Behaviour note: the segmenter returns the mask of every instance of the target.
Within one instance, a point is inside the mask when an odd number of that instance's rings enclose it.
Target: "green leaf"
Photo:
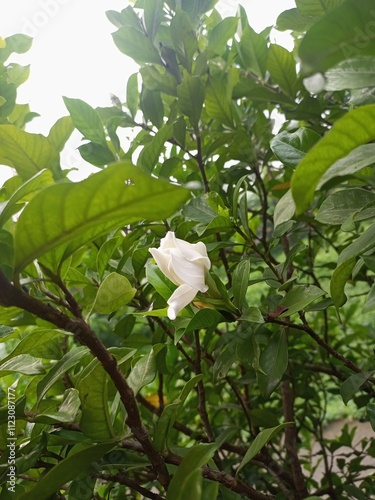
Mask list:
[[[263,397],[267,399],[278,386],[288,366],[288,347],[286,335],[284,331],[274,333],[267,346],[260,356],[260,365],[263,373],[257,371],[257,379]]]
[[[164,106],[163,102],[161,98],[160,92],[156,91],[150,91],[146,88],[143,88],[141,95],[141,99],[140,106],[146,120],[150,120],[155,127],[160,128],[162,127],[164,118]]]
[[[307,286],[297,285],[292,288],[280,302],[279,306],[283,306],[289,309],[279,316],[282,317],[289,316],[297,312],[305,309],[310,304],[315,300],[325,294],[323,290],[313,285]]]
[[[172,75],[165,71],[163,73],[161,72],[153,66],[145,66],[140,69],[141,74],[144,86],[151,91],[159,91],[164,93],[168,95],[177,96],[177,81]]]
[[[22,66],[18,64],[13,63],[7,67],[8,83],[14,84],[17,88],[19,86],[27,80],[29,76],[30,72],[30,65],[24,66]]]
[[[289,30],[299,32],[305,32],[307,28],[312,22],[310,18],[301,14],[301,12],[296,8],[292,8],[281,13],[278,17],[276,23],[276,29],[280,31],[284,31]]]
[[[296,93],[298,82],[296,71],[296,63],[292,54],[288,50],[281,46],[276,44],[271,44],[268,51],[267,64],[268,69],[274,82],[278,84],[283,91],[288,95],[293,98]]]
[[[23,184],[15,191],[1,211],[0,216],[0,227],[3,227],[8,220],[23,207],[23,202],[27,201],[40,190],[44,187],[53,183],[53,177],[51,171],[44,169],[36,174]]]
[[[94,441],[107,441],[112,439],[115,435],[109,411],[108,394],[108,388],[109,378],[107,373],[97,359],[93,359],[81,374],[77,386],[81,402],[82,413],[80,421],[80,428],[84,435]]]
[[[121,27],[117,32],[111,34],[116,45],[121,52],[130,57],[136,62],[140,64],[145,63],[151,63],[162,64],[158,50],[156,48],[148,37],[138,29],[130,26]]]
[[[267,42],[265,38],[262,34],[258,34],[248,25],[245,26],[240,42],[236,43],[238,53],[242,68],[248,71],[255,73],[258,77],[262,78],[265,76],[267,61],[267,54],[268,50],[267,46]]]
[[[70,116],[64,116],[56,121],[56,122],[51,128],[49,133],[47,137],[49,141],[58,152],[62,151],[67,141],[70,137],[74,130],[74,125]]]
[[[190,448],[188,452],[183,459],[181,463],[178,467],[170,483],[167,494],[166,500],[196,500],[200,498],[202,487],[202,473],[200,469],[203,465],[207,464],[214,454],[217,448],[217,443],[211,444],[199,444]]]
[[[274,223],[274,229],[278,228],[282,224],[291,220],[295,213],[295,206],[291,190],[288,190],[280,199],[277,204],[275,208],[273,217]]]
[[[299,164],[309,150],[319,141],[320,137],[317,133],[310,129],[301,126],[296,132],[290,133],[284,131],[280,133],[271,140],[270,145],[273,152],[284,165],[294,168]]]
[[[114,162],[115,158],[108,146],[103,146],[103,145],[90,142],[90,143],[82,145],[78,148],[83,159],[94,166],[101,167],[105,166]]]
[[[278,433],[288,425],[292,425],[292,422],[287,422],[274,427],[265,429],[259,433],[251,444],[239,466],[236,473],[238,474],[243,467],[252,460],[265,445]]]
[[[136,395],[144,386],[145,386],[153,382],[157,374],[156,367],[155,355],[154,348],[158,352],[165,346],[159,345],[158,347],[154,346],[147,355],[142,356],[132,369],[127,379],[128,383],[133,390]]]
[[[191,333],[196,330],[209,328],[212,327],[216,327],[219,323],[224,321],[224,318],[219,312],[212,309],[201,309],[195,314],[186,327],[184,331],[184,335],[185,334]],[[175,342],[177,342],[177,338],[175,338]]]
[[[355,260],[356,259],[352,258],[338,265],[332,275],[330,283],[330,293],[333,301],[336,308],[340,307],[346,303],[346,297],[344,291],[345,285],[350,276],[355,264]]]
[[[95,462],[112,449],[115,447],[113,443],[105,443],[101,444],[91,445],[80,451],[73,450],[69,456],[50,469],[36,484],[32,489],[22,495],[18,500],[34,500],[38,497],[38,500],[46,500],[57,491],[66,483],[81,475],[89,473],[94,466]]]
[[[326,72],[325,75],[326,80],[325,89],[331,91],[336,91],[348,89],[360,89],[373,86],[375,79],[375,57],[366,56],[359,56],[346,60],[342,61]]]
[[[316,216],[316,220],[322,223],[332,225],[341,225],[350,217],[354,215],[368,205],[375,203],[375,193],[359,188],[348,188],[348,189],[337,191],[324,200]],[[355,220],[362,220],[361,213],[359,213]],[[366,214],[362,217],[368,218]]]
[[[160,155],[164,149],[167,141],[169,139],[173,136],[173,125],[169,124],[164,126],[155,134],[150,143],[145,146],[141,152],[138,159],[138,164],[146,170],[152,172],[156,166],[159,160]]]
[[[37,358],[52,359],[57,359],[61,357],[61,348],[58,340],[61,340],[61,336],[64,335],[62,331],[39,327],[30,327],[26,330],[25,335],[11,353],[5,358],[7,360],[21,354],[29,354]]]
[[[100,279],[102,279],[108,263],[112,256],[115,250],[118,246],[120,241],[120,237],[115,237],[107,240],[101,247],[99,251],[96,259],[96,263],[98,274]]]
[[[306,33],[299,47],[299,57],[302,62],[302,71],[311,73],[319,71],[323,72],[343,60],[358,56],[373,55],[375,48],[375,31],[372,25],[374,4],[372,0],[347,0],[336,9],[317,21]]]
[[[128,79],[126,91],[126,105],[131,115],[133,119],[138,111],[139,101],[138,78],[138,73],[133,73]],[[148,69],[153,69],[150,67],[145,67]],[[150,90],[155,90],[154,88]]]
[[[162,20],[163,20],[163,0],[144,0],[143,8],[144,10],[144,19],[146,31],[149,38],[153,43],[154,40]]]
[[[183,10],[179,10],[172,19],[170,26],[170,32],[172,41],[179,61],[186,69],[190,74],[194,55],[198,48],[198,41],[193,27],[188,15]]]
[[[365,313],[373,311],[375,307],[375,287],[374,283],[371,287],[369,292],[367,296],[365,304],[362,310]]]
[[[44,378],[38,383],[37,388],[37,406],[41,401],[47,392],[53,385],[55,383],[60,380],[66,372],[77,364],[81,360],[83,356],[89,352],[87,347],[79,346],[81,347],[74,347],[68,352],[52,367]]]
[[[172,294],[176,287],[168,280],[160,270],[158,266],[152,264],[148,264],[146,268],[146,280],[150,283],[160,296],[166,300],[168,300]]]
[[[222,55],[225,51],[227,45],[227,41],[232,38],[233,38],[236,32],[238,23],[238,17],[227,17],[217,24],[209,34],[207,50],[212,52],[217,55]]]
[[[26,180],[32,177],[40,171],[46,169],[50,170],[56,179],[60,177],[59,154],[47,138],[39,134],[32,134],[19,129],[12,125],[0,125],[0,163],[14,168],[22,179]]]
[[[319,189],[323,184],[336,177],[351,175],[374,163],[375,163],[375,144],[371,143],[369,144],[365,144],[356,148],[343,158],[335,162],[325,173],[322,177],[317,187]]]
[[[4,46],[0,48],[0,62],[5,62],[12,53],[22,54],[28,51],[31,47],[33,41],[31,37],[23,34],[16,34],[5,38],[5,42]]]
[[[228,92],[228,86],[222,81],[211,78],[206,88],[206,95],[205,104],[207,113],[211,118],[215,118],[219,123],[221,122],[230,127],[233,127],[233,116],[231,104],[231,96]]]
[[[106,136],[104,130],[103,123],[97,111],[81,99],[75,99],[64,97],[64,102],[71,116],[74,125],[83,135],[85,139],[97,144],[101,144],[102,146],[107,147]]]
[[[136,289],[132,287],[128,279],[122,275],[115,272],[111,273],[104,279],[99,288],[92,307],[91,314],[93,313],[108,314],[127,305],[133,298],[136,292]]]
[[[345,405],[352,399],[355,394],[360,388],[375,372],[375,370],[361,373],[356,373],[347,378],[342,384],[340,390],[343,401]]]
[[[172,215],[189,196],[189,191],[149,176],[129,163],[120,163],[109,167],[78,183],[68,183],[51,186],[38,193],[25,208],[18,220],[15,238],[15,268],[17,273],[33,260],[58,247],[57,256],[61,259],[66,258],[85,243],[120,226],[143,219],[154,220],[164,219]]]
[[[337,161],[343,158],[358,146],[366,143],[375,139],[375,105],[368,105],[348,112],[344,117],[338,120],[324,138],[317,143],[302,160],[298,166],[292,178],[292,189],[293,197],[296,203],[297,213],[300,214],[309,207],[313,199],[316,187],[325,172]]]
[[[188,396],[191,392],[198,382],[202,380],[203,375],[201,374],[194,377],[186,383],[178,398],[171,403],[166,405],[157,423],[154,433],[153,444],[156,450],[160,452],[164,452],[167,451],[167,444],[168,436],[179,413]]]
[[[48,411],[42,413],[34,417],[33,421],[37,423],[54,424],[59,422],[64,423],[71,423],[75,422],[77,414],[81,406],[81,403],[78,390],[74,388],[71,388],[65,391],[63,401],[56,412]]]
[[[246,295],[248,287],[249,280],[250,274],[250,259],[246,258],[240,261],[236,267],[233,276],[233,283],[232,287],[234,302],[235,306],[240,310],[241,310],[246,299]]]
[[[20,373],[27,375],[39,375],[45,373],[45,370],[41,361],[28,354],[20,354],[20,355],[13,357],[5,362],[1,362],[0,367],[0,377],[15,373],[15,374]]]
[[[203,83],[199,77],[190,76],[189,74],[185,72],[183,80],[181,84],[177,88],[178,103],[182,113],[188,117],[191,124],[198,133],[199,128],[198,126],[205,98],[205,88]]]
[[[367,415],[369,419],[372,428],[375,432],[375,403],[368,403],[366,409]]]

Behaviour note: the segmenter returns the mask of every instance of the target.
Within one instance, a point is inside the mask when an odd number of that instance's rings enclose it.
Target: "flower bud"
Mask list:
[[[192,244],[183,240],[176,238],[174,232],[169,231],[165,237],[161,239],[159,248],[151,248],[149,250],[163,274],[173,283],[178,286],[168,301],[168,317],[173,320],[177,317],[178,313],[192,301],[198,292],[206,292],[208,289],[206,282],[207,273],[211,266],[206,247],[203,242]]]

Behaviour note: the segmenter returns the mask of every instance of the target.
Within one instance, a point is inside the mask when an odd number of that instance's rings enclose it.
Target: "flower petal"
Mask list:
[[[199,291],[203,292],[207,291],[207,287],[205,283],[205,267],[200,259],[193,262],[186,260],[184,255],[183,255],[176,249],[170,249],[170,255],[171,259],[168,267],[171,274],[173,273],[178,278],[180,286],[185,283]]]
[[[177,288],[167,302],[168,306],[168,315],[169,319],[173,320],[177,318],[178,313],[192,301],[195,297],[197,293],[197,290],[193,288],[186,284],[183,284]]]

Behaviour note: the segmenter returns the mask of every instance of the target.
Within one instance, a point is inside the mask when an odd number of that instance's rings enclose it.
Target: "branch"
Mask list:
[[[0,305],[5,307],[16,306],[45,320],[66,331],[73,333],[78,341],[89,348],[92,353],[100,362],[116,386],[127,413],[126,423],[129,427],[147,455],[160,482],[163,486],[167,486],[169,482],[169,475],[162,457],[153,447],[147,429],[143,426],[134,394],[117,364],[116,360],[109,352],[87,323],[81,318],[73,319],[62,312],[32,297],[10,283],[2,271],[0,269]]]

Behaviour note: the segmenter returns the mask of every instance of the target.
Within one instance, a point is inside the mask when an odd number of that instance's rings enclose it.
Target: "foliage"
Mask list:
[[[32,40],[19,34],[0,41],[0,161],[16,171],[0,190],[0,326],[1,342],[0,473],[3,499],[97,498],[216,499],[369,498],[375,494],[373,478],[363,462],[366,455],[375,456],[375,446],[365,438],[355,447],[353,433],[346,426],[336,440],[323,437],[330,401],[351,402],[360,416],[375,428],[374,373],[375,174],[374,9],[371,0],[296,0],[296,7],[279,15],[277,29],[291,30],[295,44],[292,52],[272,42],[269,29],[256,34],[240,5],[236,16],[221,19],[214,0],[141,0],[119,12],[106,12],[116,29],[112,37],[118,49],[141,66],[127,81],[126,102],[96,109],[80,99],[64,97],[69,115],[58,120],[47,137],[24,130],[34,115],[26,105],[16,104],[17,87],[27,79],[29,68],[6,62],[13,53],[27,52]],[[204,242],[211,262],[206,293],[200,292],[173,322],[167,317],[167,301],[176,288],[154,263],[148,248],[157,248],[168,230],[189,243]],[[60,165],[60,154],[75,127],[82,135],[81,156],[98,170],[84,181],[73,183]],[[118,128],[127,128],[134,134],[130,145],[124,145]],[[15,456],[11,457],[9,443],[15,443]]]

